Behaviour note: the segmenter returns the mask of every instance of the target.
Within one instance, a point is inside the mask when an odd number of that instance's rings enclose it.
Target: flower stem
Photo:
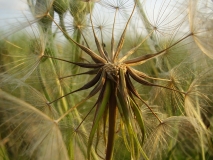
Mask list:
[[[116,101],[116,89],[113,85],[112,94],[110,95],[109,104],[109,125],[108,138],[107,147],[106,156],[106,160],[111,160],[113,155],[114,143],[115,137],[116,117],[116,112],[117,108]]]

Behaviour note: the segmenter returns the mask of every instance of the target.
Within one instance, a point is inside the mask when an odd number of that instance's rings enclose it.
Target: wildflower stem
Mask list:
[[[108,138],[107,147],[106,156],[106,160],[111,160],[113,155],[114,143],[115,135],[116,119],[116,112],[117,108],[116,101],[116,89],[114,85],[113,87],[112,92],[110,96],[109,103],[109,123]]]
[[[56,55],[54,45],[53,39],[53,35],[51,31],[49,31],[48,36],[50,41],[48,42],[50,43],[45,42],[47,43],[45,47],[46,47],[44,52],[42,52],[41,59],[45,57],[44,53],[50,55],[48,56],[52,57]],[[61,104],[62,107],[56,109],[61,113],[62,113],[68,109],[68,104],[66,99],[63,99],[61,102],[62,106]],[[57,70],[56,68],[57,64],[55,60],[53,59],[49,59],[49,60],[53,73],[57,76],[58,76]],[[59,95],[64,95],[64,90],[62,88],[60,81],[58,81],[58,77],[57,77],[56,77],[55,81],[57,85],[57,87],[59,91]],[[46,88],[45,89],[46,91]],[[50,103],[49,104],[50,106]]]
[[[63,31],[64,32],[62,32],[66,39],[70,42],[72,42],[69,37],[64,23],[63,15],[59,15],[60,26]]]
[[[39,76],[40,77],[38,77],[42,87],[42,89],[46,98],[48,99],[46,100],[50,100],[50,97],[47,91],[44,83],[43,78],[41,75],[43,75],[41,73],[41,69],[39,65],[38,66],[37,71]]]

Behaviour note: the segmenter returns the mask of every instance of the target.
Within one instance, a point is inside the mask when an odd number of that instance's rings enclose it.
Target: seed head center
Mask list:
[[[123,64],[118,64],[108,63],[104,65],[104,69],[109,76],[110,77],[119,77],[119,70],[121,69],[126,70],[126,66]]]

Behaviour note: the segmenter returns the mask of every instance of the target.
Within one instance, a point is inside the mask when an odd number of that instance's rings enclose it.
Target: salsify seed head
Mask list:
[[[62,14],[62,17],[65,12],[66,14],[66,10],[67,11],[69,7],[69,3],[71,3],[67,0],[55,0],[53,3],[53,7],[55,12],[56,12],[61,16]]]
[[[82,159],[94,160],[104,159],[108,160],[119,159],[150,159],[155,160],[162,159],[196,159],[201,156],[203,160],[213,156],[211,148],[213,89],[212,71],[213,66],[212,59],[212,36],[213,31],[211,15],[212,11],[212,2],[208,0],[148,0],[46,0],[27,0],[25,4],[26,12],[22,11],[17,20],[7,24],[8,29],[2,25],[5,19],[0,18],[0,26],[3,30],[0,38],[0,159],[41,159],[63,160]]]
[[[122,64],[115,64],[108,62],[110,63],[106,63],[103,67],[103,68],[105,71],[109,76],[109,77],[113,76],[119,78],[119,70],[121,69],[125,72],[126,72],[126,68],[125,64],[120,63]]]

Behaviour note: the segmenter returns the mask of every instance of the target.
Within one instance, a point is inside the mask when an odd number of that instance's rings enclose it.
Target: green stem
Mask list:
[[[60,26],[63,31],[64,32],[62,32],[66,39],[71,43],[73,42],[71,41],[69,35],[68,37],[69,33],[68,35],[64,22],[63,15],[59,15]]]
[[[106,110],[107,104],[109,101],[110,96],[111,92],[111,83],[108,81],[106,81],[105,88],[104,87],[103,95],[100,97],[102,98],[98,105],[96,117],[95,117],[92,128],[90,132],[88,143],[87,150],[87,159],[90,160],[91,158],[91,154],[90,156],[91,152],[92,144],[95,133],[97,130],[99,123],[101,119],[102,117],[103,119],[104,111]]]
[[[142,21],[145,26],[146,31],[149,33],[151,29],[152,31],[155,26],[151,26],[151,24],[150,24],[148,19],[143,9],[143,7],[140,1],[136,0],[134,0],[136,4],[137,1],[137,8],[140,14],[141,18]],[[148,40],[149,43],[151,43],[151,45],[149,45],[151,50],[154,52],[158,51],[157,50],[157,47],[160,47],[157,45],[155,45],[155,42],[156,40],[153,35],[151,35]]]
[[[47,90],[46,89],[45,85],[43,81],[43,77],[42,77],[40,65],[38,65],[37,71],[39,76],[38,77],[40,83],[42,87],[42,89],[47,100],[50,101],[50,97]]]

